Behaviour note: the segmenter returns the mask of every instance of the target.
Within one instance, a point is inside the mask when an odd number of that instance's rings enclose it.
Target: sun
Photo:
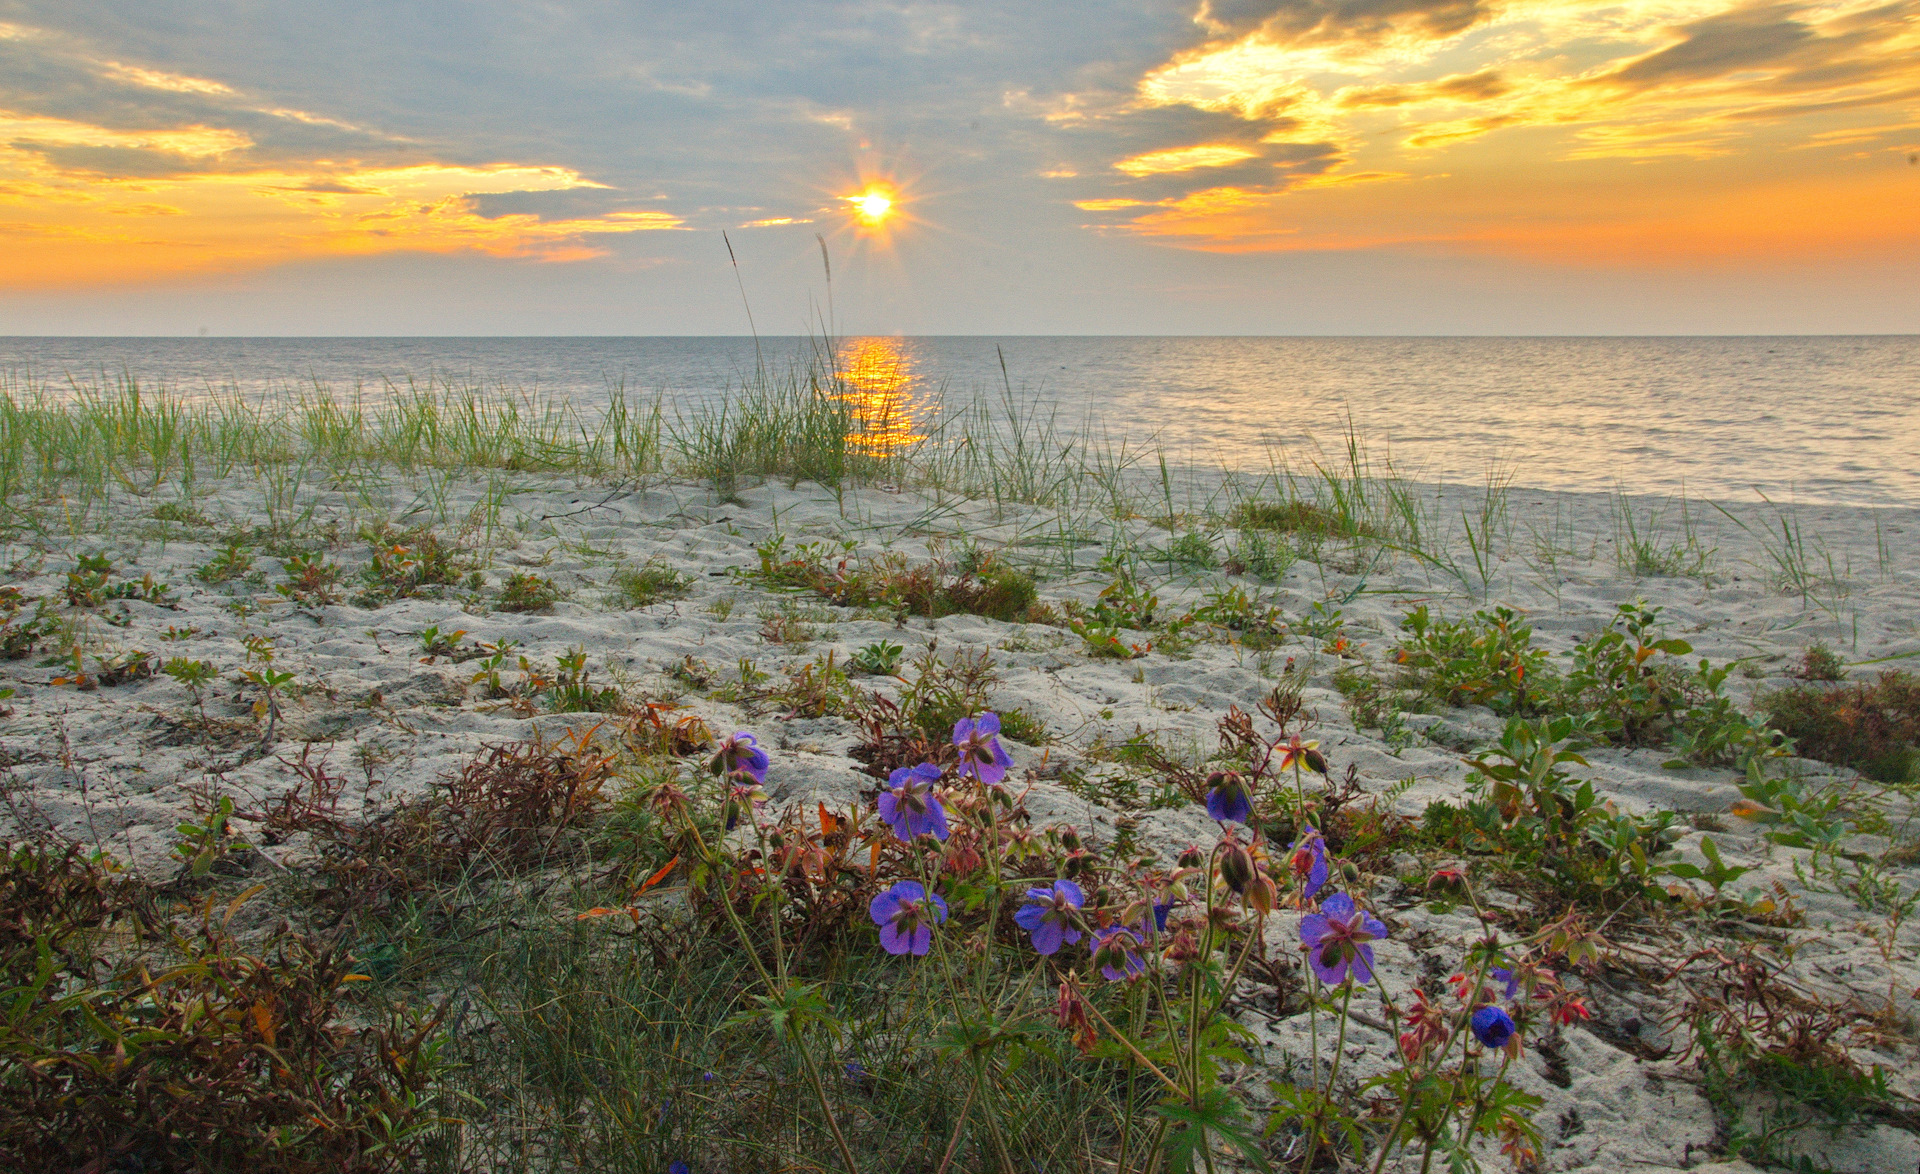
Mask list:
[[[882,226],[895,211],[896,195],[891,189],[871,184],[859,193],[840,197],[851,205],[855,216],[861,223],[870,227]]]

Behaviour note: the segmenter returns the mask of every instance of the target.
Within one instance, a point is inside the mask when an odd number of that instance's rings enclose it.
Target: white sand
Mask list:
[[[662,671],[692,655],[727,675],[743,656],[768,673],[885,639],[905,645],[907,665],[936,637],[941,650],[989,648],[1002,676],[992,701],[1041,715],[1059,740],[1047,749],[1012,747],[1022,767],[1072,762],[1098,738],[1116,743],[1139,730],[1209,749],[1229,705],[1252,709],[1289,658],[1309,674],[1314,731],[1337,770],[1356,763],[1370,790],[1412,777],[1402,810],[1461,792],[1460,753],[1422,737],[1398,748],[1353,725],[1330,679],[1339,662],[1302,635],[1267,657],[1218,639],[1125,662],[1092,659],[1070,631],[963,616],[898,625],[794,596],[819,633],[806,648],[765,643],[760,614],[783,598],[734,577],[772,533],[925,556],[930,538],[966,538],[1037,565],[1043,598],[1091,600],[1110,578],[1097,570],[1105,534],[1063,548],[1049,510],[927,500],[913,493],[763,485],[726,504],[702,487],[669,484],[622,492],[521,479],[503,514],[487,578],[532,568],[571,593],[546,616],[465,611],[457,600],[408,599],[373,612],[344,605],[300,609],[271,592],[279,561],[259,556],[270,586],[203,585],[190,572],[218,552],[206,530],[170,539],[127,498],[110,533],[73,536],[43,561],[19,544],[0,553],[27,594],[58,596],[75,554],[107,552],[121,576],[149,571],[172,584],[177,604],[108,604],[127,626],[92,625],[103,645],[209,660],[222,671],[208,714],[248,722],[253,691],[236,686],[247,634],[270,634],[280,666],[314,689],[291,701],[275,753],[257,758],[240,740],[215,754],[169,719],[193,710],[187,690],[165,678],[84,693],[48,684],[60,670],[0,661],[0,676],[18,691],[0,730],[12,815],[0,810],[0,835],[41,819],[156,876],[170,869],[167,853],[193,787],[229,792],[251,807],[294,781],[281,761],[306,741],[352,778],[370,754],[373,804],[421,790],[487,744],[594,720],[573,715],[522,719],[469,687],[475,665],[421,664],[416,632],[433,624],[483,642],[509,639],[540,665],[580,645],[597,680],[681,700],[717,729],[754,729],[774,753],[773,800],[852,804],[872,782],[845,753],[858,739],[846,721],[747,714],[687,690]],[[1795,515],[1822,574],[1830,554],[1842,580],[1807,598],[1777,588],[1764,534],[1779,535],[1778,517],[1764,504],[1728,508],[1751,532],[1697,502],[1689,510],[1701,546],[1715,549],[1712,580],[1629,578],[1616,565],[1614,504],[1606,496],[1513,491],[1488,586],[1401,556],[1361,569],[1329,549],[1324,565],[1300,561],[1273,595],[1291,622],[1328,597],[1344,598],[1345,634],[1376,662],[1394,646],[1398,618],[1419,601],[1452,616],[1495,601],[1525,610],[1540,642],[1558,653],[1604,623],[1619,602],[1645,597],[1701,656],[1755,666],[1729,682],[1738,697],[1777,683],[1807,644],[1823,641],[1852,663],[1920,652],[1920,511],[1806,507]],[[1660,1023],[1672,1009],[1654,989],[1613,977],[1592,989],[1596,1025],[1567,1031],[1561,1077],[1537,1048],[1514,1068],[1520,1083],[1543,1098],[1544,1168],[1575,1170],[1745,1169],[1710,1165],[1715,1123],[1691,1070],[1655,1056],[1679,1042]],[[1900,1032],[1857,1057],[1886,1066],[1900,1092],[1915,1093],[1916,931],[1908,925],[1884,951],[1869,933],[1885,920],[1795,880],[1796,851],[1764,844],[1751,826],[1730,817],[1713,835],[1731,861],[1758,869],[1740,883],[1784,881],[1807,913],[1804,926],[1771,932],[1799,947],[1791,974],[1809,991],[1888,1006]],[[1664,751],[1591,751],[1595,784],[1626,808],[1724,814],[1737,795],[1730,771],[1663,768]],[[1372,891],[1395,936],[1380,951],[1390,987],[1404,991],[1423,965],[1450,973],[1473,926],[1463,915],[1436,916],[1391,878],[1375,878]],[[1920,1139],[1885,1126],[1809,1141],[1810,1153],[1839,1171],[1893,1172],[1920,1166]],[[614,566],[659,558],[693,578],[690,599],[622,611],[608,585]],[[1119,815],[1042,780],[1028,801],[1039,823],[1068,819],[1104,836]],[[1200,809],[1137,813],[1143,840],[1164,853],[1217,834]],[[1218,571],[1168,576],[1160,563],[1151,581],[1165,614],[1178,614],[1224,582]],[[1305,1022],[1247,1015],[1276,1067],[1305,1052]],[[210,517],[261,519],[258,486],[236,479],[196,504]],[[1436,517],[1453,520],[1453,558],[1473,567],[1458,521],[1464,509],[1478,527],[1479,494],[1428,490]],[[1459,709],[1431,719],[1454,745],[1485,738],[1500,726],[1491,712]],[[1392,1047],[1385,1035],[1357,1026],[1349,1041],[1356,1078],[1380,1072]],[[445,532],[478,515],[487,483],[455,480],[447,489]],[[350,537],[355,504],[346,492],[315,491],[303,499]],[[1672,958],[1687,952],[1693,929],[1624,939]],[[350,594],[368,555],[363,541],[334,549]],[[1145,545],[1165,546],[1166,533],[1141,519],[1123,525]],[[227,610],[236,590],[263,609],[245,620]],[[1286,949],[1291,917],[1274,918],[1275,948]],[[297,841],[266,851],[297,865]],[[1689,831],[1680,851],[1697,860],[1699,832]],[[1678,507],[1670,507],[1665,539],[1677,538]],[[169,626],[197,634],[167,641]]]

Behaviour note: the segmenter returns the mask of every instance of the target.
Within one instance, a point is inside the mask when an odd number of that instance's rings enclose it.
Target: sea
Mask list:
[[[827,367],[908,410],[921,425],[981,406],[1003,420],[1011,408],[1026,430],[1170,462],[1253,471],[1344,461],[1348,437],[1358,438],[1374,467],[1426,482],[1481,483],[1494,476],[1518,487],[1676,495],[1705,500],[1920,506],[1920,336],[1722,337],[908,337],[834,339],[722,337],[132,338],[0,337],[0,393],[61,395],[135,379],[144,388],[186,396],[327,394],[375,399],[411,385],[470,387],[563,397],[587,412],[621,392],[629,401],[660,395],[669,417],[734,394],[766,373],[777,380]]]

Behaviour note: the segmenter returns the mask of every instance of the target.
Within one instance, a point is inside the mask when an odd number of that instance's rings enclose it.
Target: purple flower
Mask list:
[[[1329,871],[1324,840],[1318,831],[1309,827],[1289,850],[1289,870],[1301,887],[1301,901],[1308,901],[1327,882]]]
[[[1519,988],[1519,980],[1510,970],[1503,968],[1495,968],[1490,971],[1490,977],[1497,982],[1505,984],[1503,998],[1510,1003],[1515,999]]]
[[[1095,932],[1094,962],[1109,981],[1117,981],[1137,976],[1146,972],[1146,964],[1137,951],[1143,931],[1116,923]]]
[[[745,732],[737,732],[720,744],[710,764],[710,770],[716,774],[743,774],[753,779],[756,784],[763,784],[769,765],[768,754],[759,748],[753,735]]]
[[[948,838],[949,832],[943,805],[933,791],[941,776],[939,767],[924,763],[908,768],[895,769],[889,777],[888,788],[878,798],[878,809],[882,820],[889,824],[898,838],[908,843],[921,834],[930,834],[942,841]]]
[[[948,911],[945,901],[937,894],[929,895],[917,881],[899,881],[886,892],[875,897],[869,906],[870,917],[880,928],[880,943],[888,953],[896,955],[907,953],[922,957],[929,952],[932,938],[932,925],[944,922]]]
[[[1075,914],[1083,906],[1084,897],[1081,889],[1072,881],[1061,879],[1044,888],[1035,888],[1027,890],[1027,902],[1015,914],[1015,922],[1029,932],[1035,949],[1039,954],[1052,955],[1064,944],[1077,943],[1083,935],[1074,922]]]
[[[1322,983],[1339,986],[1351,976],[1364,984],[1372,978],[1373,954],[1369,942],[1384,938],[1388,931],[1384,924],[1357,906],[1347,894],[1336,894],[1325,900],[1320,913],[1303,915],[1300,926],[1301,938],[1306,947],[1309,964]]]
[[[961,719],[954,727],[952,742],[960,751],[959,773],[989,785],[1000,784],[1013,762],[995,736],[1001,731],[998,715],[988,710],[974,717]]]
[[[686,1162],[679,1160],[675,1160],[668,1165],[667,1170],[667,1174],[692,1174],[691,1168]]]
[[[1154,902],[1151,907],[1152,915],[1156,931],[1161,933],[1165,932],[1169,915],[1173,905],[1172,899],[1162,902]]]
[[[1488,1005],[1475,1010],[1470,1019],[1471,1030],[1476,1038],[1486,1047],[1492,1049],[1504,1046],[1515,1035],[1516,1027],[1508,1013],[1496,1006]]]
[[[1209,779],[1210,788],[1206,794],[1205,803],[1209,816],[1217,820],[1248,823],[1252,813],[1251,798],[1243,778],[1237,771],[1214,772]]]

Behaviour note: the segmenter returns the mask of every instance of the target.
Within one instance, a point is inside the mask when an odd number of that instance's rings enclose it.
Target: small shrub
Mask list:
[[[550,579],[525,572],[519,572],[510,575],[503,584],[495,606],[498,611],[529,614],[547,611],[564,595]]]
[[[637,568],[622,568],[614,576],[613,583],[617,591],[617,597],[624,606],[631,608],[645,607],[664,600],[686,599],[691,587],[691,579],[661,560],[654,559]]]
[[[253,553],[236,541],[227,543],[226,548],[194,569],[193,577],[204,583],[224,583],[231,579],[237,579],[253,569]]]
[[[26,658],[57,631],[58,617],[51,601],[42,598],[25,596],[17,587],[0,587],[0,658],[12,660]],[[21,619],[21,614],[30,603],[34,606],[30,618]]]
[[[324,605],[337,602],[340,597],[336,588],[341,569],[335,564],[328,562],[322,554],[295,553],[283,561],[283,569],[288,581],[276,586],[277,593],[297,603],[309,605]]]
[[[855,558],[852,543],[835,549],[824,543],[803,544],[789,553],[781,536],[759,547],[760,567],[754,576],[771,585],[808,588],[840,606],[886,608],[935,618],[955,614],[973,614],[1011,622],[1044,618],[1033,576],[990,552],[968,551],[956,563],[941,559],[912,565],[901,555],[892,552],[866,559]]]
[[[1564,716],[1535,722],[1516,717],[1509,719],[1497,746],[1470,761],[1474,768],[1466,779],[1470,800],[1458,816],[1476,837],[1506,856],[1514,870],[1546,876],[1564,894],[1594,899],[1609,895],[1630,898],[1650,891],[1655,874],[1652,857],[1670,848],[1682,832],[1672,811],[1640,816],[1621,813],[1588,782],[1571,777],[1562,768],[1569,764],[1586,765],[1572,720]]]
[[[1920,675],[1888,670],[1875,681],[1841,685],[1801,684],[1768,693],[1758,701],[1773,725],[1792,740],[1797,754],[1853,768],[1870,778],[1886,782],[1905,782],[1913,777],[1920,754]]]
[[[546,709],[551,712],[608,713],[624,713],[626,706],[619,690],[613,686],[596,686],[591,680],[584,649],[577,648],[556,656],[556,675],[539,690]]]
[[[68,573],[64,593],[69,606],[89,608],[114,600],[136,599],[161,604],[167,600],[168,584],[155,580],[151,572],[144,574],[140,580],[112,579],[113,565],[105,555],[79,556],[76,568]]]
[[[849,661],[849,667],[857,671],[871,675],[892,675],[898,668],[903,651],[903,646],[881,639],[856,651]]]
[[[1432,617],[1424,604],[1408,613],[1400,625],[1405,638],[1392,659],[1401,668],[1404,684],[1448,705],[1479,704],[1504,714],[1522,714],[1534,711],[1533,697],[1547,663],[1546,653],[1531,645],[1531,629],[1520,615],[1505,607],[1475,613],[1472,618],[1453,621]]]
[[[462,549],[445,542],[426,527],[403,531],[371,531],[366,534],[371,550],[370,566],[362,573],[367,588],[353,600],[360,607],[378,607],[397,599],[436,593],[435,589],[459,583],[466,568]]]
[[[1674,731],[1678,714],[1699,696],[1697,689],[1689,690],[1688,672],[1675,661],[1693,650],[1686,641],[1660,635],[1658,609],[1637,602],[1620,605],[1605,629],[1572,650],[1573,664],[1556,703],[1562,712],[1585,714],[1589,729],[1627,746],[1661,746]]]
[[[1801,680],[1817,682],[1836,682],[1843,679],[1845,666],[1838,656],[1828,647],[1817,643],[1805,649],[1799,662],[1789,674]]]

